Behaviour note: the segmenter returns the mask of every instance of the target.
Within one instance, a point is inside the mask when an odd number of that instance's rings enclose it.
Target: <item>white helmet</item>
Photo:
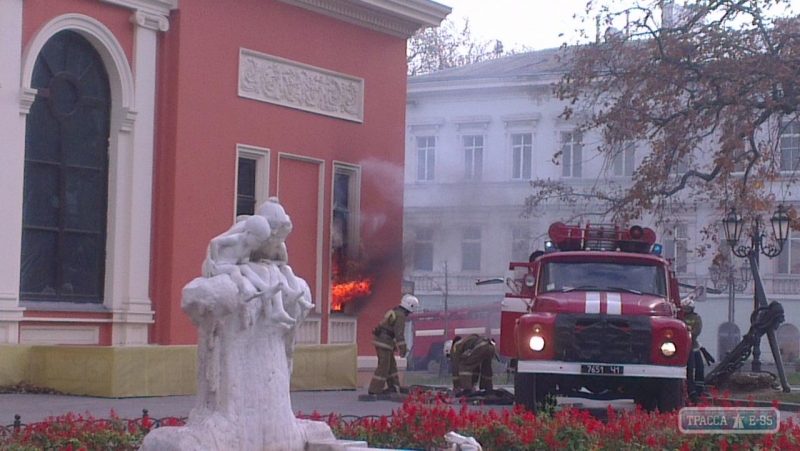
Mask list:
[[[445,357],[449,359],[451,356],[452,349],[453,345],[453,340],[448,340],[444,342],[443,349]]]
[[[681,307],[685,309],[694,309],[695,307],[696,298],[696,294],[697,293],[693,292],[692,293],[688,295],[681,299]]]
[[[420,305],[418,298],[410,294],[406,294],[401,298],[400,306],[404,308],[410,312],[414,312],[414,310]]]

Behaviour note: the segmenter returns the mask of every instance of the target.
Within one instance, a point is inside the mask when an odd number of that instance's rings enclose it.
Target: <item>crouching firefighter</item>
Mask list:
[[[472,394],[475,383],[479,381],[479,389],[489,391],[493,390],[493,376],[492,361],[496,356],[496,348],[493,340],[473,334],[463,339],[458,336],[454,338],[450,352],[454,393],[456,397],[464,396]]]
[[[398,306],[391,310],[387,311],[373,332],[374,337],[373,344],[376,349],[378,360],[377,366],[367,392],[373,395],[379,394],[400,393],[400,386],[396,361],[394,353],[397,349],[401,357],[405,357],[407,350],[407,346],[404,335],[407,315],[415,310],[419,305],[419,299],[409,294],[403,296]]]

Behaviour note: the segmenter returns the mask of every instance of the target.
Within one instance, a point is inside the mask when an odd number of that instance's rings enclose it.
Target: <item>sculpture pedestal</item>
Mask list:
[[[195,408],[191,411],[186,425],[182,427],[166,427],[155,429],[145,438],[141,450],[146,451],[226,451],[230,450],[253,451],[304,451],[308,442],[335,440],[326,423],[297,419],[292,411],[289,393],[290,375],[288,358],[293,351],[292,336],[293,329],[269,320],[266,307],[260,298],[248,300],[252,293],[239,293],[237,287],[227,275],[221,275],[210,278],[196,278],[183,289],[182,307],[199,327],[198,360],[198,390]]]

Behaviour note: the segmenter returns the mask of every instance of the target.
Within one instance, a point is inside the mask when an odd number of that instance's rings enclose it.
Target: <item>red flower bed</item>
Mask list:
[[[800,425],[792,418],[784,420],[777,435],[687,435],[679,432],[677,413],[660,414],[640,411],[615,411],[609,407],[607,421],[597,420],[587,412],[568,408],[550,414],[534,415],[521,409],[487,410],[470,409],[466,404],[454,407],[438,394],[416,393],[392,415],[351,420],[335,415],[324,417],[316,413],[306,418],[327,421],[337,438],[363,440],[375,447],[428,450],[442,450],[447,448],[443,435],[450,431],[477,438],[486,451],[565,450],[661,451],[666,450],[741,450],[800,450]],[[126,451],[138,449],[144,436],[155,426],[149,418],[130,420],[119,419],[112,410],[110,419],[100,419],[74,414],[51,418],[43,422],[24,426],[0,441],[0,451],[58,451]],[[183,425],[182,419],[164,419],[159,424],[163,426]],[[720,400],[715,393],[714,403],[723,406],[733,406],[724,395]]]
[[[324,418],[331,426],[336,436],[340,438],[364,440],[374,447],[432,450],[446,449],[444,435],[451,431],[476,438],[485,451],[566,450],[660,451],[665,450],[782,450],[800,450],[800,426],[793,417],[783,421],[777,435],[686,435],[679,431],[677,413],[650,413],[639,410],[615,411],[609,407],[607,421],[598,420],[585,411],[567,408],[551,414],[534,415],[519,407],[500,411],[471,409],[466,405],[455,408],[444,399],[431,394],[417,393],[390,417],[365,418],[354,421],[345,421],[334,415]],[[714,404],[731,407],[726,397],[715,399]],[[711,405],[711,400],[706,400],[705,405]]]

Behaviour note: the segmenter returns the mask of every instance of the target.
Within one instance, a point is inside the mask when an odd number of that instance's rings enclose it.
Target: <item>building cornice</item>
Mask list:
[[[178,0],[99,0],[102,2],[121,6],[136,11],[141,11],[148,14],[164,16],[169,16],[170,11],[178,8]]]
[[[285,3],[313,11],[331,17],[388,34],[406,39],[422,28],[438,26],[453,9],[430,0],[279,0]]]

